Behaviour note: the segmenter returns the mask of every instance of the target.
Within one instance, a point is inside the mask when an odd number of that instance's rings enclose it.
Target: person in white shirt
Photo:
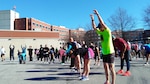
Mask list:
[[[5,60],[5,48],[2,46],[0,50],[2,62],[3,61]]]
[[[130,50],[129,48],[129,53],[130,55],[129,60],[132,61],[131,49],[131,44],[128,39],[127,42],[129,46]]]

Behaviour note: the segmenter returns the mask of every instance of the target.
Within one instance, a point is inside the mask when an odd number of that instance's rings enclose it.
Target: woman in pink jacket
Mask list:
[[[62,65],[63,64],[65,63],[65,52],[66,52],[64,48],[62,47],[60,47],[59,53]]]

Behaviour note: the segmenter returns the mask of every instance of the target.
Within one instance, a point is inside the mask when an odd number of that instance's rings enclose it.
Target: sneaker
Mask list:
[[[77,70],[73,68],[72,70],[71,68],[71,72],[77,72]]]
[[[105,82],[104,84],[111,84],[109,82]]]
[[[118,70],[120,71],[116,72],[116,74],[123,74],[125,72],[122,70]]]
[[[149,65],[149,63],[147,62],[143,65]]]
[[[80,80],[85,81],[90,79],[87,77],[82,77],[82,79]]]
[[[61,65],[64,65],[66,63],[61,63]]]
[[[130,71],[126,71],[123,75],[122,73],[122,76],[130,76],[131,75]]]
[[[83,77],[84,76],[79,76],[77,77],[81,80]]]

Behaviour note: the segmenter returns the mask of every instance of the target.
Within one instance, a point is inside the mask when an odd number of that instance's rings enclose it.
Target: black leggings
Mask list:
[[[129,50],[126,50],[124,54],[124,58],[122,59],[121,57],[121,69],[123,69],[124,63],[124,59],[126,61],[127,71],[131,70],[130,69],[130,64],[129,59],[130,53],[129,55]]]

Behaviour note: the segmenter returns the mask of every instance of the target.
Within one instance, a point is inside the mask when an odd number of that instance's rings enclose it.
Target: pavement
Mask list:
[[[9,59],[7,59],[3,62],[0,61],[0,84],[104,84],[105,80],[105,76],[103,67],[102,60],[100,66],[98,66],[94,65],[94,61],[92,58],[91,65],[91,69],[89,77],[89,80],[85,81],[81,81],[78,77],[80,75],[76,72],[72,72],[70,68],[69,67],[70,61],[66,62],[67,63],[63,65],[57,60],[56,59],[55,63],[47,64],[49,63],[44,63],[40,61],[36,61],[36,60],[30,62],[27,58],[26,64],[19,64],[17,57],[16,60],[12,61],[9,61]],[[134,57],[133,60],[131,62],[131,67],[130,72],[131,70],[131,76],[128,77],[119,75],[116,76],[116,84],[150,84],[150,65],[144,65],[145,61],[145,59],[139,58],[136,60]],[[115,58],[115,69],[117,72],[120,68],[120,62],[119,58]],[[126,70],[126,64],[124,67],[124,70]]]

